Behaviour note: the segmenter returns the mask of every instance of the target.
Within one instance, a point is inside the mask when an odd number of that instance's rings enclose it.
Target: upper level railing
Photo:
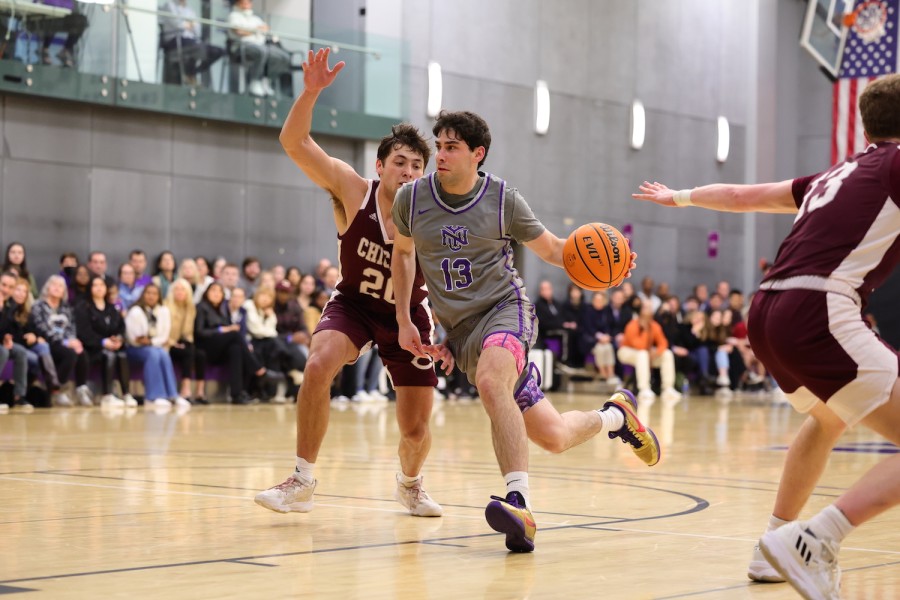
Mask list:
[[[379,138],[388,125],[403,118],[402,82],[403,44],[399,39],[376,36],[363,31],[330,29],[324,37],[315,36],[310,21],[275,14],[261,15],[245,11],[251,0],[239,0],[234,8],[224,0],[174,0],[158,6],[155,0],[115,0],[111,3],[74,2],[70,0],[0,0],[0,91],[70,99],[85,102],[278,127],[282,124],[296,95],[302,90],[303,80],[301,65],[310,49],[332,47],[333,61],[344,60],[349,64],[332,87],[323,92],[314,119],[314,129],[352,137]]]

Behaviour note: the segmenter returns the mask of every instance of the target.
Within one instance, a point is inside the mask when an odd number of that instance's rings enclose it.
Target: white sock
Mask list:
[[[770,515],[768,523],[766,530],[766,534],[767,533],[774,530],[790,522],[779,518],[773,515]]]
[[[414,477],[410,477],[401,471],[399,474],[399,482],[406,487],[411,487],[417,483],[421,480],[421,474]]]
[[[854,528],[841,510],[834,505],[830,505],[823,510],[808,521],[808,525],[816,535],[820,535],[831,539],[840,544],[843,540]]]
[[[600,433],[605,434],[617,431],[623,427],[625,423],[625,415],[623,410],[618,407],[613,406],[606,408],[594,410],[599,416],[601,420],[601,428]]]
[[[529,487],[528,472],[510,472],[504,475],[506,483],[507,494],[514,491],[519,492],[525,500],[526,506],[530,508],[529,491]]]
[[[310,482],[314,481],[314,469],[315,463],[310,463],[298,456],[296,457],[295,474],[298,478],[306,482]]]

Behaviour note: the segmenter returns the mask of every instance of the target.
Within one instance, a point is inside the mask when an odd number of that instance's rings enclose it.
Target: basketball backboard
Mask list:
[[[853,8],[853,0],[809,0],[808,6],[801,37],[800,43],[832,77],[837,78],[839,70],[848,28],[841,23],[845,13],[851,12]]]

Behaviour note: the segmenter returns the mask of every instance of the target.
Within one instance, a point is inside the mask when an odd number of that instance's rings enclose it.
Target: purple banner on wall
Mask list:
[[[719,235],[717,231],[711,231],[708,236],[708,244],[707,249],[709,258],[713,259],[717,257],[719,245]]]
[[[627,223],[622,226],[621,232],[626,239],[630,247],[632,244],[633,224]]]

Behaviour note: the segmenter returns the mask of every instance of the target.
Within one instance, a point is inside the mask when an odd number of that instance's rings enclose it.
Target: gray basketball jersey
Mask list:
[[[480,173],[481,185],[472,196],[455,207],[443,199],[434,173],[402,187],[397,196],[393,211],[394,221],[400,233],[412,237],[415,243],[417,258],[425,278],[430,300],[443,326],[450,332],[466,319],[512,302],[521,306],[521,329],[531,328],[530,305],[523,282],[513,265],[512,241],[527,242],[543,234],[544,228],[515,189],[509,188],[505,181],[489,174]]]

